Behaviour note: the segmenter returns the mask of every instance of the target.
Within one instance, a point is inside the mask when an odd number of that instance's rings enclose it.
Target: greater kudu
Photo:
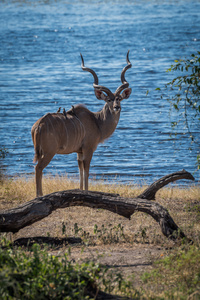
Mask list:
[[[122,71],[121,76],[122,86],[121,84],[113,94],[108,88],[107,88],[98,84],[98,78],[95,72],[91,69],[84,66],[84,61],[81,54],[83,72],[84,71],[88,71],[93,75],[94,79],[93,85],[97,99],[103,100],[106,102],[101,111],[94,113],[90,111],[83,105],[77,105],[70,110],[66,112],[48,113],[39,119],[33,126],[31,131],[35,152],[34,162],[38,162],[35,168],[36,188],[36,196],[42,196],[42,171],[51,161],[55,154],[67,154],[75,152],[77,153],[77,157],[80,176],[80,189],[88,190],[88,186],[89,168],[93,153],[96,149],[98,144],[103,142],[107,138],[112,135],[118,123],[121,109],[121,100],[129,98],[131,92],[131,88],[128,88],[129,84],[125,78],[125,72],[132,66],[129,60],[129,50],[126,57],[127,64]]]

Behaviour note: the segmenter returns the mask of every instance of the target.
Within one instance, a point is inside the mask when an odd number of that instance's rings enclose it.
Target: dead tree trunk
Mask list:
[[[194,180],[194,178],[191,174],[184,170],[163,177],[152,184],[141,194],[136,198],[125,198],[121,197],[117,194],[112,194],[92,191],[88,192],[81,191],[77,189],[57,192],[36,198],[15,208],[0,212],[0,232],[12,232],[14,233],[25,227],[34,223],[50,215],[54,210],[73,206],[85,206],[93,208],[99,208],[108,210],[130,219],[131,215],[136,211],[144,212],[152,216],[159,224],[164,235],[172,239],[179,237],[184,239],[185,235],[175,223],[167,210],[159,204],[150,200],[155,199],[155,195],[158,190],[169,183],[181,179],[185,179]]]

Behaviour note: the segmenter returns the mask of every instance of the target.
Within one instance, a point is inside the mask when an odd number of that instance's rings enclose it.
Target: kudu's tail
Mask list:
[[[33,161],[35,164],[42,156],[42,150],[40,144],[40,128],[39,126],[35,128],[31,131],[33,143],[34,145],[35,153]]]

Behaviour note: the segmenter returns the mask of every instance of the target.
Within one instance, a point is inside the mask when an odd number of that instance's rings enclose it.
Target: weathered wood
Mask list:
[[[98,209],[99,208],[108,210],[130,219],[131,215],[136,211],[144,212],[152,216],[160,225],[162,233],[167,237],[174,239],[178,237],[184,238],[185,234],[181,231],[175,223],[167,210],[159,204],[147,199],[154,199],[157,191],[162,187],[172,181],[185,178],[185,179],[194,180],[193,176],[189,173],[183,170],[183,171],[164,176],[153,184],[147,189],[137,198],[125,198],[121,197],[117,194],[112,194],[92,191],[86,192],[77,189],[57,192],[36,198],[15,208],[0,212],[0,232],[12,232],[14,233],[25,227],[34,223],[50,215],[54,210],[73,206],[85,206]]]
[[[193,176],[188,172],[183,169],[182,171],[176,172],[165,176],[158,180],[152,184],[140,195],[137,197],[140,198],[150,200],[155,200],[155,195],[159,189],[160,189],[169,183],[172,182],[182,179],[195,180]]]

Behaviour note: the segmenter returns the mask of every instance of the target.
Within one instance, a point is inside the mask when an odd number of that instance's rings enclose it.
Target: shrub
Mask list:
[[[174,253],[160,260],[155,263],[155,267],[152,272],[144,273],[142,278],[144,282],[152,286],[156,283],[157,289],[161,292],[165,294],[166,299],[188,299],[188,296],[194,293],[200,289],[200,251],[199,246],[194,245],[181,249],[179,248],[174,251]]]
[[[0,291],[1,299],[70,299],[88,299],[94,296],[97,291],[97,286],[95,280],[101,270],[99,265],[91,262],[78,265],[72,265],[72,261],[68,260],[67,255],[60,257],[49,255],[47,251],[43,250],[36,244],[34,244],[31,251],[27,252],[20,250],[14,250],[9,247],[8,249],[0,249]]]

